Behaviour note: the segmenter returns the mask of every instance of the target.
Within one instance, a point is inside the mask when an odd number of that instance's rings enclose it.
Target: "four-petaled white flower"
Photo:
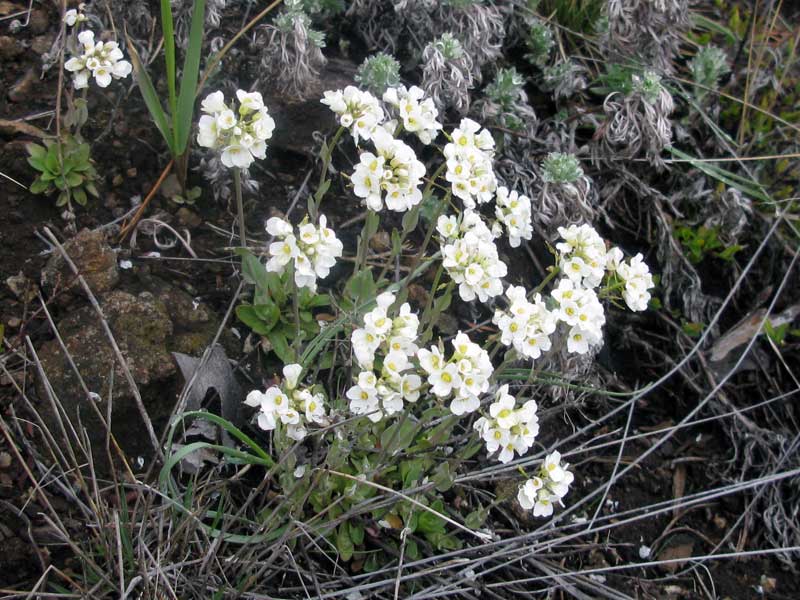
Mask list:
[[[488,130],[481,129],[480,125],[471,119],[465,118],[449,137],[453,140],[444,147],[447,168],[445,178],[451,183],[453,195],[461,199],[466,208],[474,208],[476,203],[483,204],[491,200],[497,187],[497,182],[493,167],[493,162],[495,142]]]
[[[654,286],[653,279],[648,267],[644,262],[641,254],[638,254],[630,259],[628,263],[620,262],[617,263],[616,273],[625,284],[625,289],[622,294],[623,298],[630,309],[634,311],[642,311],[646,310],[650,299],[649,289]]]
[[[337,258],[342,256],[343,246],[336,236],[332,229],[328,228],[325,215],[320,215],[318,227],[304,220],[299,227],[296,235],[292,225],[280,217],[272,217],[267,222],[266,231],[277,239],[268,248],[270,258],[266,265],[266,271],[283,273],[289,264],[293,264],[295,284],[299,287],[305,287],[316,293],[316,280],[327,277]]]
[[[201,109],[204,114],[200,117],[197,141],[200,146],[221,151],[220,160],[227,167],[248,168],[256,158],[263,160],[266,156],[267,142],[272,136],[275,124],[267,109],[259,92],[247,92],[239,89],[236,94],[239,104],[238,109],[227,105],[223,94],[220,90],[210,94],[201,102]]]
[[[98,86],[105,88],[115,79],[125,78],[131,73],[132,65],[127,61],[123,59],[123,53],[116,42],[111,41],[107,42],[95,41],[94,34],[91,30],[85,30],[78,34],[78,41],[82,49],[82,54],[72,57],[64,63],[64,68],[72,73],[74,89],[80,89],[87,88],[91,77],[95,79]]]
[[[353,86],[347,86],[344,90],[330,91],[324,92],[324,98],[320,101],[329,107],[338,117],[340,125],[349,129],[356,143],[361,139],[369,140],[378,127],[384,120],[384,113],[377,98],[368,92],[360,90]]]
[[[498,220],[505,226],[511,247],[519,247],[523,239],[528,240],[532,239],[531,202],[529,198],[514,191],[510,191],[504,186],[499,186],[497,190],[495,199],[496,205],[495,213]]]
[[[424,91],[417,86],[413,86],[407,89],[404,85],[394,88],[388,88],[383,95],[384,102],[396,108],[405,131],[415,134],[423,144],[429,144],[435,139],[442,128],[442,124],[437,121],[438,111],[432,99],[428,98],[424,99]]]
[[[567,469],[569,465],[561,461],[561,455],[557,450],[545,457],[540,469],[538,476],[528,479],[519,488],[517,499],[522,508],[533,511],[533,515],[545,517],[553,514],[554,504],[562,504],[562,498],[569,492],[569,487],[575,479],[572,472]]]

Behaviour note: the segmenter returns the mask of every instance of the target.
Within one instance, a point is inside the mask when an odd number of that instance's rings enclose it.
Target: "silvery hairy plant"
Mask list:
[[[543,68],[541,78],[542,82],[541,85],[542,89],[552,92],[555,99],[566,99],[587,88],[587,81],[585,76],[587,72],[583,66],[570,59],[568,59]]]
[[[541,185],[532,199],[534,220],[538,232],[548,239],[554,239],[558,234],[558,227],[577,222],[590,222],[594,219],[593,192],[590,180],[585,174],[576,155],[555,152],[549,154],[541,164]]]
[[[389,87],[398,87],[400,84],[400,66],[393,56],[383,52],[380,52],[366,58],[359,68],[355,76],[356,82],[374,94],[381,96]]]
[[[607,7],[607,30],[604,36],[604,42],[609,51],[623,61],[636,57],[644,64],[651,65],[664,72],[671,72],[673,68],[673,61],[683,34],[688,29],[690,12],[688,0],[609,0]]]
[[[693,78],[696,84],[694,94],[698,101],[702,101],[707,95],[709,90],[715,90],[721,77],[730,71],[727,57],[724,51],[714,45],[710,45],[701,48],[689,63]]]
[[[256,36],[255,46],[263,52],[260,63],[263,71],[259,79],[261,86],[277,87],[279,92],[300,99],[307,97],[319,75],[320,70],[327,62],[321,50],[325,45],[324,34],[312,28],[311,18],[303,9],[301,0],[290,0],[285,3],[285,8],[272,23],[260,27]]]
[[[662,85],[660,76],[651,71],[645,71],[640,75],[633,74],[627,91],[614,91],[606,97],[603,106],[606,119],[599,132],[600,144],[603,149],[603,155],[627,158],[633,158],[643,154],[655,166],[664,166],[660,156],[664,148],[670,144],[672,136],[669,116],[674,108],[672,96]]]
[[[524,87],[525,78],[512,67],[507,69],[500,69],[497,73],[494,80],[485,88],[483,97],[476,101],[472,111],[479,115],[482,120],[494,123],[502,127],[517,131],[530,129],[536,123],[536,115],[529,103]]]
[[[451,107],[459,113],[464,114],[468,111],[470,103],[470,96],[469,91],[475,84],[473,76],[473,62],[471,58],[464,50],[459,40],[449,33],[445,33],[437,40],[428,44],[423,53],[423,73],[422,86],[425,91],[433,100],[439,110]]]

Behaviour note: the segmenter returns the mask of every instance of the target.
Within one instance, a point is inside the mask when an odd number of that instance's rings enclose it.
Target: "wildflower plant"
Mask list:
[[[702,101],[707,95],[709,90],[715,90],[721,77],[730,71],[726,54],[720,48],[710,45],[701,48],[689,63],[689,67],[695,82],[695,95],[698,100]]]
[[[533,237],[531,200],[515,190],[498,185],[494,169],[494,138],[478,122],[465,118],[453,129],[442,128],[433,102],[418,88],[398,86],[387,89],[381,99],[355,87],[326,92],[320,102],[329,107],[340,129],[323,147],[321,182],[298,225],[276,216],[266,221],[266,233],[271,238],[261,256],[243,252],[244,275],[257,286],[252,303],[238,308],[239,318],[272,343],[261,347],[276,354],[282,364],[283,382],[251,391],[244,403],[254,409],[251,420],[282,457],[259,456],[257,463],[271,466],[295,517],[307,510],[329,511],[332,518],[342,517],[333,528],[321,532],[346,560],[365,550],[364,523],[348,516],[381,489],[415,490],[414,501],[367,508],[378,526],[407,530],[440,550],[459,548],[461,543],[448,529],[447,522],[483,540],[486,536],[451,519],[442,494],[452,487],[458,467],[483,449],[493,462],[509,463],[531,454],[543,429],[536,400],[503,375],[514,361],[540,361],[562,350],[589,357],[602,343],[606,313],[603,302],[627,303],[636,311],[646,303],[653,280],[639,255],[627,262],[619,250],[609,251],[600,235],[588,224],[562,227],[548,276],[534,285],[511,285],[501,246],[517,247]],[[333,149],[346,134],[353,138],[358,156],[352,173],[342,178],[352,201],[365,203],[367,210],[357,247],[348,249],[323,213]],[[520,483],[517,502],[537,516],[548,516],[566,494],[573,477],[557,452],[550,452],[536,478]],[[440,316],[459,300],[476,312],[493,309],[491,333],[474,328],[444,336]],[[568,159],[555,158],[549,168],[553,185],[570,184],[584,175]],[[341,291],[325,277],[345,258],[355,266]],[[411,299],[409,285],[426,274],[434,276],[425,298]],[[386,253],[371,245],[381,225],[392,228]],[[420,226],[426,229],[419,251],[408,257],[406,244]],[[302,324],[317,318],[318,307],[337,311],[315,329]],[[431,167],[416,152],[434,146]],[[227,109],[217,105],[215,121]],[[420,550],[409,545],[410,557]],[[394,264],[395,278],[386,277]]]
[[[87,89],[92,78],[100,88],[104,88],[109,86],[113,80],[126,78],[132,71],[131,63],[123,59],[124,55],[117,43],[112,41],[104,42],[95,40],[94,34],[90,29],[79,32],[77,38],[81,49],[64,64],[64,68],[72,74],[74,89]]]
[[[394,57],[384,52],[379,52],[377,54],[367,57],[359,67],[355,77],[356,82],[371,92],[377,95],[381,95],[389,89],[398,87],[400,84],[400,65]]]
[[[450,33],[443,33],[441,37],[427,45],[423,52],[423,74],[422,87],[440,111],[452,106],[459,114],[465,114],[469,108],[469,91],[474,85],[473,62],[470,55],[466,53],[460,41]]]

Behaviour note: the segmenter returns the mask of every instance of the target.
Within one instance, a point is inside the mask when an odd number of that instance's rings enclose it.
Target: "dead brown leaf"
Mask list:
[[[693,552],[693,542],[688,542],[679,544],[665,548],[658,554],[658,561],[676,561],[660,565],[662,569],[673,574],[676,570],[684,565],[687,559],[691,557]]]

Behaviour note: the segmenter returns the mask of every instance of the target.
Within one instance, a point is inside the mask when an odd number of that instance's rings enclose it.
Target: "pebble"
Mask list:
[[[179,221],[182,226],[192,228],[199,226],[202,222],[201,217],[187,207],[181,207],[176,213]]]
[[[13,38],[9,36],[0,36],[0,60],[7,61],[14,59],[17,56],[22,53],[23,49],[21,45]]]

